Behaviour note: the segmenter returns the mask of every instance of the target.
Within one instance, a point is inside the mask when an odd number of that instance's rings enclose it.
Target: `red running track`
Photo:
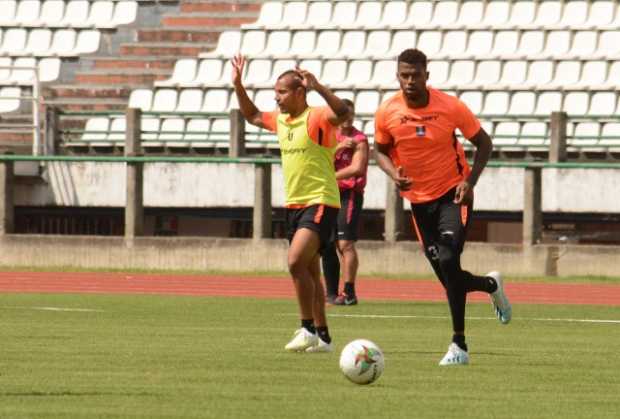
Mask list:
[[[293,288],[289,278],[184,275],[104,273],[9,272],[0,272],[0,293],[82,293],[105,294],[139,294],[278,298],[293,298]],[[558,283],[554,284],[526,283],[513,283],[507,282],[506,289],[511,301],[516,303],[553,304],[590,304],[620,306],[620,285],[602,284],[574,284]],[[444,292],[437,280],[404,280],[364,279],[358,281],[358,294],[362,299],[377,300],[445,301]],[[469,301],[488,301],[488,296],[482,293],[474,293],[467,297]]]

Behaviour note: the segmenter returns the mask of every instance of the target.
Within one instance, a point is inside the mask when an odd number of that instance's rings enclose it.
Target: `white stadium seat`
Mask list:
[[[30,55],[47,55],[50,49],[52,40],[52,31],[48,29],[38,28],[40,29],[34,29],[29,31],[28,40],[25,48],[23,53]]]
[[[230,94],[227,89],[210,89],[205,92],[203,105],[201,111],[204,112],[224,112],[228,111],[229,107],[229,102]]]
[[[488,3],[487,3],[483,19],[481,23],[484,26],[497,26],[502,25],[508,22],[510,14],[511,3],[506,1],[493,1]]]
[[[71,29],[59,29],[54,32],[49,52],[49,55],[66,56],[73,55],[73,52],[75,49],[77,38],[77,34],[75,30]]]
[[[567,93],[564,99],[563,109],[567,114],[572,115],[583,115],[587,114],[589,107],[589,93],[581,91],[582,92],[571,92]]]
[[[48,57],[40,59],[38,63],[39,73],[39,82],[49,82],[57,80],[60,74],[61,59]]]
[[[302,25],[306,19],[307,11],[307,2],[303,1],[291,1],[285,3],[282,18],[281,24],[287,27],[291,27],[298,26]]]
[[[328,25],[331,19],[332,13],[332,4],[329,2],[313,2],[309,4],[307,16],[306,20],[303,26],[306,27],[320,27]]]
[[[215,58],[207,59],[200,60],[195,80],[191,83],[186,85],[199,85],[201,84],[208,85],[215,84],[226,76],[223,74],[224,62],[222,59]]]
[[[522,26],[527,25],[533,23],[534,19],[535,19],[537,2],[531,1],[517,1],[513,3],[510,15],[510,24],[516,26]]]
[[[266,46],[264,50],[261,55],[278,57],[279,56],[286,55],[290,49],[291,37],[291,31],[274,31],[269,33],[267,40]]]
[[[180,118],[167,118],[162,120],[161,124],[160,133],[157,140],[164,141],[177,141],[182,140],[184,136],[183,132],[185,129],[185,123],[184,119]],[[177,146],[182,145],[177,143]],[[169,145],[175,145],[174,143]]]
[[[595,28],[611,24],[613,20],[617,17],[616,13],[617,9],[617,1],[599,1],[590,2],[588,20],[583,24],[587,27]]]
[[[199,54],[199,57],[204,58],[211,58],[232,57],[238,53],[240,49],[241,45],[241,39],[242,33],[238,31],[231,31],[223,31],[218,39],[218,43],[216,49],[211,52],[206,52]]]
[[[209,133],[211,124],[209,119],[190,119],[186,125],[186,132],[184,136],[184,140],[189,141],[206,141]]]
[[[72,0],[67,3],[64,16],[62,20],[58,25],[64,27],[82,27],[86,26],[86,22],[89,14],[90,2],[83,0]]]
[[[113,1],[99,0],[91,4],[88,18],[85,24],[89,26],[104,28],[113,26],[114,5]]]
[[[330,27],[345,27],[353,21],[357,20],[357,13],[358,3],[354,1],[339,1],[334,4],[332,18],[330,22]]]
[[[383,3],[378,1],[359,2],[357,16],[355,20],[348,23],[343,26],[348,27],[354,27],[363,28],[376,27],[379,23],[382,15],[382,11]]]
[[[16,53],[20,53],[24,51],[26,45],[27,35],[27,30],[20,28],[10,28],[5,31],[3,35],[2,44],[0,47],[0,54],[7,53],[15,54]]]
[[[561,15],[562,3],[558,1],[551,1],[548,0],[538,3],[536,18],[533,24],[542,28],[558,23]]]
[[[379,26],[384,28],[388,28],[402,24],[405,20],[407,16],[408,10],[408,3],[404,1],[390,1],[385,3],[382,17],[381,22]]]
[[[199,89],[184,89],[180,91],[177,106],[175,110],[177,112],[199,112],[202,107],[203,95],[203,91]]]
[[[370,84],[375,86],[379,86],[383,88],[387,86],[397,86],[396,76],[397,68],[397,63],[393,60],[381,60],[376,62],[374,67],[373,74]]]
[[[11,82],[18,84],[28,84],[32,83],[35,79],[35,74],[37,74],[37,63],[35,58],[29,58],[22,57],[14,60],[13,64],[14,68],[11,75]],[[31,68],[35,68],[34,70]]]
[[[3,7],[3,11],[0,15],[0,25],[7,26],[16,24],[15,19],[15,15],[17,8],[17,0],[5,0],[2,5]]]
[[[154,141],[158,139],[160,128],[161,123],[161,119],[152,117],[143,117],[141,121],[142,137],[141,137],[143,141]]]
[[[562,96],[560,92],[552,91],[554,92],[543,92],[538,95],[536,108],[535,115],[543,115],[548,116],[553,112],[562,110]]]
[[[110,125],[109,133],[106,139],[107,141],[118,142],[124,142],[126,135],[126,120],[123,116],[119,118],[112,118]]]
[[[341,35],[339,31],[331,30],[326,30],[319,33],[313,55],[324,57],[329,57],[338,55],[340,48],[341,39]]]
[[[491,84],[496,84],[499,82],[502,68],[502,62],[498,60],[487,60],[483,61],[478,61],[477,64],[475,77],[472,83],[479,86],[483,86]]]
[[[283,6],[283,2],[278,2],[270,1],[264,3],[261,7],[260,13],[257,21],[251,24],[246,24],[242,25],[242,28],[256,28],[271,27],[277,25],[281,22],[282,18]]]
[[[316,31],[296,31],[293,35],[291,41],[291,47],[288,53],[293,56],[308,56],[313,53],[315,48],[316,36]]]
[[[409,26],[413,25],[413,27],[422,26],[430,23],[432,19],[433,15],[433,11],[435,2],[429,1],[417,1],[410,4],[409,14],[403,26]]]
[[[349,63],[346,79],[345,83],[353,88],[357,86],[367,84],[370,80],[372,76],[373,70],[373,65],[372,61],[368,60],[354,60]]]
[[[82,135],[81,140],[86,142],[99,141],[103,141],[107,139],[110,121],[107,117],[92,117],[87,120],[84,130],[85,131]]]
[[[465,28],[475,25],[479,24],[483,20],[484,6],[483,2],[479,0],[470,1],[464,1],[461,5],[456,24]]]
[[[242,55],[249,56],[258,55],[265,49],[266,33],[262,31],[255,30],[251,30],[243,33],[243,39],[241,45],[240,52]]]
[[[177,106],[177,91],[173,89],[168,89],[164,88],[162,89],[157,89],[153,97],[153,102],[152,106],[151,111],[156,112],[171,112],[175,110]]]
[[[367,57],[380,57],[384,56],[388,51],[391,41],[391,33],[386,30],[375,30],[368,33],[365,49],[362,54],[362,56]]]
[[[466,104],[471,111],[475,114],[480,114],[482,110],[482,105],[483,97],[482,92],[478,91],[465,91],[459,96],[460,100]]]
[[[590,108],[588,111],[588,115],[612,115],[616,110],[617,94],[614,92],[597,92],[592,95],[590,104]]]
[[[138,5],[137,1],[121,1],[116,3],[112,20],[112,25],[116,27],[120,25],[127,25],[135,22],[137,17]]]
[[[34,24],[39,18],[40,14],[41,4],[39,0],[23,0],[18,3],[14,21],[16,24],[25,25],[30,25]]]
[[[128,108],[138,108],[144,111],[150,111],[152,105],[153,91],[149,89],[136,89],[131,92],[128,102]]]
[[[46,0],[41,7],[41,11],[40,15],[34,26],[57,26],[61,21],[64,15],[65,9],[65,2],[62,0]]]
[[[101,34],[101,32],[94,30],[82,30],[78,33],[77,37],[75,49],[73,50],[73,54],[78,55],[94,53],[99,49]]]
[[[342,38],[342,42],[340,47],[338,57],[347,57],[354,58],[359,57],[362,53],[365,47],[366,43],[366,31],[346,31]]]
[[[247,64],[247,70],[245,73],[244,84],[249,86],[256,85],[266,84],[271,78],[272,60],[266,59],[251,59]]]
[[[190,85],[196,78],[197,66],[198,64],[196,59],[191,58],[187,59],[180,59],[176,61],[173,71],[173,73],[169,79],[155,82],[155,86],[183,86]]]
[[[509,93],[505,92],[497,92],[493,91],[486,94],[483,108],[482,113],[488,115],[503,115],[507,113],[509,104]]]
[[[453,24],[456,20],[458,15],[459,7],[460,2],[450,0],[446,1],[435,2],[433,17],[430,23],[431,25],[440,27],[444,25]]]
[[[9,68],[12,64],[12,58],[8,57],[0,57],[0,83],[2,83],[2,81],[6,81],[10,79],[11,71],[11,69]]]
[[[595,4],[596,2],[591,3],[587,1],[577,1],[573,0],[565,3],[562,13],[562,17],[558,23],[558,25],[567,27],[571,27],[585,24],[589,12],[589,8],[591,4]]]
[[[536,102],[536,98],[535,93],[531,92],[515,92],[510,101],[510,106],[507,114],[514,115],[530,115],[534,113]]]
[[[365,90],[357,93],[354,103],[355,103],[355,112],[359,114],[364,114],[375,113],[379,105],[379,93],[375,90]]]
[[[20,105],[21,89],[18,87],[0,87],[0,113],[7,113],[12,112],[18,110]]]

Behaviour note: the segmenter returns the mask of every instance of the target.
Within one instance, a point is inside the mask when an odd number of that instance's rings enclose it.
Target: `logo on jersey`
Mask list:
[[[419,125],[415,127],[416,129],[416,136],[421,137],[427,136],[426,135],[426,127],[423,125]]]

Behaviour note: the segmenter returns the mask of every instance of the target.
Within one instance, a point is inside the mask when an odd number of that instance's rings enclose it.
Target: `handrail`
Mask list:
[[[237,158],[229,157],[187,157],[165,156],[80,156],[58,155],[37,156],[29,155],[0,154],[0,161],[37,161],[60,162],[101,162],[124,163],[227,163],[250,164],[280,164],[282,159],[271,157],[241,157]],[[561,162],[555,163],[539,161],[522,161],[516,162],[490,161],[487,166],[492,167],[518,168],[565,169],[620,169],[620,162]]]

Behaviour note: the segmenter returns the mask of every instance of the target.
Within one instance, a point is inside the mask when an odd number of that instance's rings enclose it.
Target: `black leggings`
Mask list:
[[[472,205],[462,205],[454,203],[455,190],[454,188],[438,199],[427,203],[411,205],[413,222],[419,239],[424,249],[425,254],[437,276],[446,290],[447,297],[450,308],[454,333],[464,333],[466,294],[473,291],[491,292],[492,283],[486,277],[476,276],[462,269],[460,259],[464,245],[472,211]]]

